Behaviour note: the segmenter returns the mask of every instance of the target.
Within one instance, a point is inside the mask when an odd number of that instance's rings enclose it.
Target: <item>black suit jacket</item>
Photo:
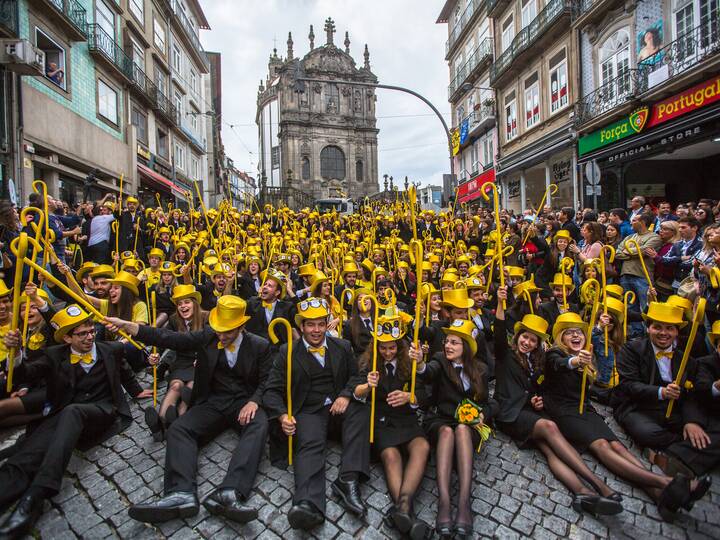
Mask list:
[[[326,337],[327,349],[325,355],[325,362],[330,364],[333,374],[334,388],[337,397],[345,397],[352,398],[355,387],[362,382],[358,375],[358,367],[356,358],[348,341],[331,337]],[[263,405],[270,419],[278,418],[287,412],[286,390],[287,378],[287,344],[283,344],[274,355],[273,365],[267,383],[263,400]],[[306,399],[311,385],[311,378],[308,363],[318,361],[306,350],[303,339],[293,341],[291,385],[293,414],[301,410]]]
[[[119,222],[119,248],[121,252],[126,250],[133,251],[135,243],[136,223],[137,221],[138,231],[137,250],[139,258],[144,259],[145,254],[143,233],[146,227],[146,221],[140,210],[136,211],[134,222],[130,212],[126,210],[120,215]]]
[[[268,330],[269,324],[266,317],[265,310],[259,297],[251,297],[247,302],[246,315],[251,317],[246,326],[247,330],[269,340],[269,334]],[[279,318],[283,318],[287,320],[294,326],[294,316],[296,312],[295,304],[282,300],[278,300],[274,309],[271,321]],[[285,343],[287,339],[284,332],[279,332],[280,343]]]
[[[190,332],[177,332],[163,328],[158,329],[141,325],[136,338],[144,344],[177,350],[195,350],[199,353],[195,369],[191,401],[190,405],[203,403],[210,395],[211,384],[221,351],[218,347],[217,335],[208,325],[202,330]],[[268,340],[246,331],[238,352],[238,360],[250,401],[260,404],[271,363],[270,346]]]
[[[549,323],[549,330],[551,330],[560,314],[560,310],[556,301],[553,299],[549,301],[541,304],[538,309],[538,314]],[[570,312],[579,313],[579,308],[576,304],[570,303],[568,298],[568,308]]]

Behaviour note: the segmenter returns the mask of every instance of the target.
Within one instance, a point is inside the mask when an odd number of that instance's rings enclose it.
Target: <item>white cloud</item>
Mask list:
[[[285,56],[288,30],[293,34],[295,56],[303,56],[309,51],[308,26],[313,23],[316,45],[325,44],[324,20],[332,16],[336,25],[335,43],[342,47],[346,30],[350,35],[352,57],[361,65],[364,43],[368,44],[372,69],[382,83],[407,87],[425,96],[439,109],[449,124],[449,105],[447,101],[448,68],[444,58],[444,46],[447,35],[446,25],[434,24],[443,2],[424,0],[207,0],[202,3],[212,30],[203,32],[201,38],[206,50],[221,52],[222,57],[223,111],[223,139],[227,153],[239,167],[255,176],[257,169],[257,127],[255,123],[257,89],[260,81],[265,79],[268,59],[276,39],[278,55]],[[379,90],[377,105],[379,136],[379,175],[388,174],[398,179],[407,175],[411,180],[442,185],[442,173],[450,172],[446,138],[440,123],[429,108],[415,97],[394,91]]]

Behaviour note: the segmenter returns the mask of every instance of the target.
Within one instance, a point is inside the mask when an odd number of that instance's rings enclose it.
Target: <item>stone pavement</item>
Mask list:
[[[57,540],[75,538],[97,539],[111,537],[140,539],[151,538],[171,538],[175,540],[195,538],[237,538],[270,540],[280,538],[350,539],[399,538],[397,532],[387,529],[382,522],[383,511],[390,505],[380,465],[373,465],[371,479],[361,488],[368,507],[366,519],[360,520],[344,512],[341,507],[330,499],[326,523],[310,536],[290,530],[286,515],[291,505],[292,473],[272,467],[267,459],[262,462],[251,503],[260,507],[260,519],[243,526],[210,515],[203,509],[195,518],[173,521],[154,527],[133,521],[127,515],[128,504],[149,500],[162,492],[163,478],[164,443],[155,443],[144,426],[140,407],[132,404],[136,421],[128,430],[86,453],[75,453],[61,491],[48,505],[33,534],[37,538]],[[617,478],[591,458],[585,456],[591,467],[614,489],[623,494],[625,511],[618,516],[596,519],[586,514],[579,514],[570,508],[571,498],[565,488],[553,478],[542,455],[535,450],[520,450],[501,432],[485,444],[476,462],[472,506],[475,513],[474,527],[478,538],[557,538],[720,539],[720,473],[715,473],[711,493],[696,504],[692,512],[683,515],[672,525],[664,523],[647,495]],[[199,494],[201,498],[221,482],[236,439],[234,433],[227,431],[200,452],[198,478]],[[434,466],[430,465],[416,499],[416,510],[427,523],[434,524],[437,495],[434,479]],[[337,445],[330,445],[327,460],[329,482],[336,477],[341,451]],[[0,432],[0,448],[9,443],[17,432]],[[625,444],[631,445],[611,418],[609,423]],[[142,376],[146,387],[151,379]]]

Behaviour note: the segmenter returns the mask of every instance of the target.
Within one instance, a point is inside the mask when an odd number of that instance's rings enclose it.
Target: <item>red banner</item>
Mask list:
[[[459,203],[467,203],[482,196],[481,193],[481,189],[486,183],[495,181],[495,169],[491,168],[458,187],[458,191],[457,195]]]
[[[652,127],[668,121],[720,100],[720,75],[710,80],[696,85],[681,93],[656,103],[652,106],[652,114],[647,124],[647,127]]]

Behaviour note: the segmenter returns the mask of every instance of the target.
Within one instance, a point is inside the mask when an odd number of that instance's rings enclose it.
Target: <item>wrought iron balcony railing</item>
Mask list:
[[[461,14],[459,18],[455,23],[446,42],[446,57],[449,55],[463,31],[469,24],[474,15],[482,9],[485,0],[469,0],[465,9]]]
[[[639,69],[628,69],[616,77],[608,81],[593,92],[580,99],[575,106],[575,121],[577,125],[581,125],[605,113],[635,100],[638,94],[643,92],[645,80]]]
[[[88,48],[91,53],[100,54],[109,63],[113,66],[128,80],[132,82],[134,64],[132,60],[115,41],[99,24],[87,24],[88,44]]]
[[[155,86],[155,91],[154,110],[159,113],[169,122],[176,126],[179,124],[178,112],[176,107],[168,97],[163,93],[161,89]]]
[[[49,0],[50,4],[69,22],[74,26],[76,30],[87,37],[87,13],[85,8],[76,0]]]
[[[517,34],[510,45],[501,55],[497,57],[491,69],[490,78],[491,84],[495,82],[510,66],[515,59],[523,52],[533,45],[542,34],[565,13],[569,13],[571,8],[571,0],[550,0],[546,6],[534,20]]]
[[[18,7],[17,0],[10,0],[6,1],[0,1],[0,29],[6,34],[16,36],[18,33]]]
[[[132,65],[131,90],[134,90],[141,94],[153,107],[156,105],[157,89],[156,85],[152,81],[145,73],[142,68],[133,62]]]
[[[209,61],[200,41],[199,37],[190,21],[176,0],[172,2],[172,7],[174,15],[183,29],[186,35],[192,44],[198,56],[207,70],[209,70]]]
[[[604,0],[573,0],[572,9],[572,16],[573,20],[576,20],[602,2]]]
[[[448,99],[452,100],[455,93],[461,88],[463,84],[470,76],[477,67],[487,60],[492,60],[492,54],[493,46],[491,37],[483,39],[463,65],[460,67],[448,88]]]

